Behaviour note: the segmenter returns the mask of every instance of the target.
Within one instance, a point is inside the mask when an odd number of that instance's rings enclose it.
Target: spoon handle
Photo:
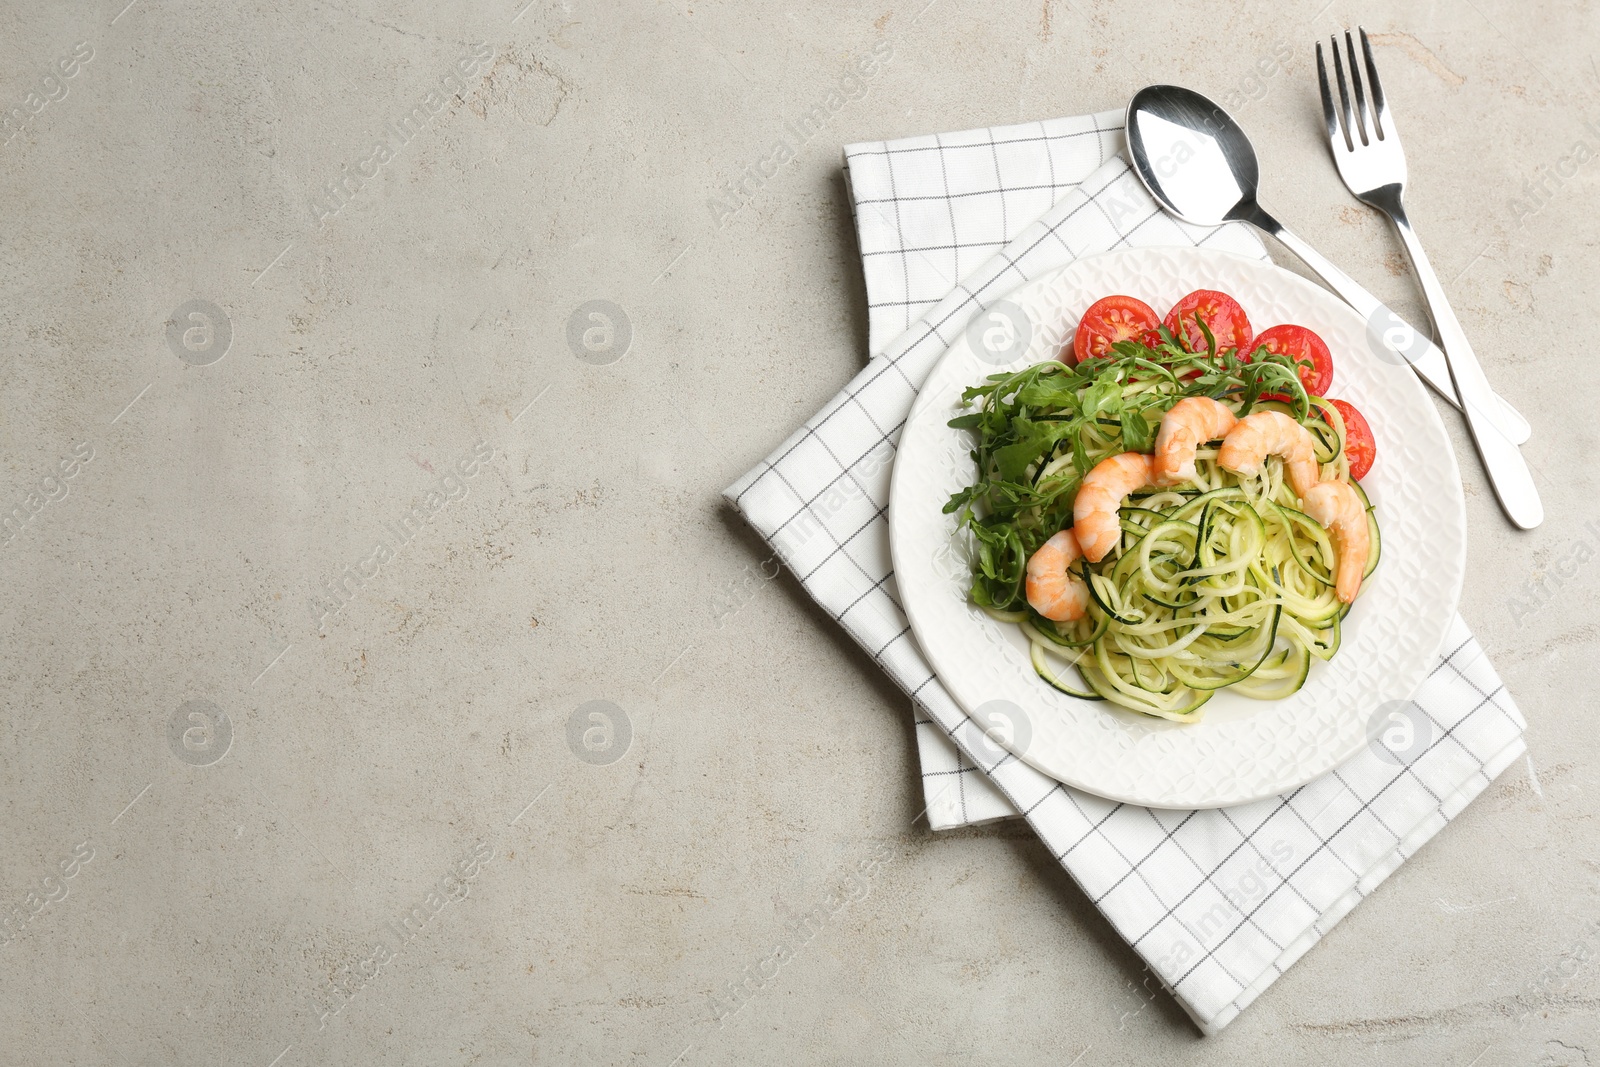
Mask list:
[[[1292,251],[1342,298],[1367,319],[1369,341],[1385,350],[1379,355],[1393,362],[1405,362],[1444,399],[1458,409],[1462,407],[1445,354],[1423,333],[1416,330],[1338,267],[1256,205],[1253,212],[1244,219],[1275,238]],[[1513,444],[1523,444],[1531,435],[1531,427],[1519,412],[1491,390],[1480,414],[1492,423]]]

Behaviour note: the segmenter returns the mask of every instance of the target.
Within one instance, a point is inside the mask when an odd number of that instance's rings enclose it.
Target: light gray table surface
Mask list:
[[[1053,0],[1002,6],[951,0],[874,7],[572,0],[11,3],[0,14],[0,358],[0,692],[0,912],[16,930],[0,951],[0,1063],[89,1065],[966,1063],[1589,1064],[1600,1033],[1595,597],[1600,590],[1595,369],[1600,16],[1589,5],[1499,0],[1217,6]],[[1341,187],[1319,132],[1312,41],[1358,20],[1368,26],[1412,165],[1412,215],[1493,383],[1535,423],[1527,451],[1550,515],[1542,530],[1519,535],[1500,516],[1457,417],[1447,418],[1466,481],[1471,549],[1461,608],[1529,719],[1529,753],[1220,1036],[1203,1040],[1022,823],[933,834],[923,821],[908,701],[785,575],[763,575],[764,547],[718,495],[836,392],[865,359],[865,299],[840,171],[841,144],[1117,108],[1143,83],[1177,81],[1227,102],[1259,145],[1266,205],[1398,309],[1423,314],[1396,238]],[[708,205],[817,105],[829,120],[731,214]],[[875,872],[791,960],[762,965],[794,917],[823,906],[866,857]],[[846,63],[889,40],[893,61],[833,110]],[[715,998],[749,974],[750,1002],[719,1023]],[[579,309],[609,300],[613,333]]]

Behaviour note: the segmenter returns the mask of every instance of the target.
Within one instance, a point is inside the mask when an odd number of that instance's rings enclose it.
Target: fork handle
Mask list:
[[[1505,436],[1488,413],[1495,400],[1488,381],[1398,198],[1387,209],[1399,232],[1425,296],[1447,358],[1448,367],[1463,405],[1462,409],[1503,510],[1521,529],[1532,529],[1543,521],[1543,510],[1532,476],[1517,446]]]
[[[1412,327],[1348,275],[1257,205],[1253,205],[1253,212],[1237,216],[1276,238],[1293,252],[1344,300],[1367,319],[1369,326],[1369,339],[1386,347],[1392,360],[1409,363],[1415,372],[1444,399],[1458,409],[1462,408],[1445,355],[1424,333]],[[1512,443],[1521,444],[1531,436],[1531,427],[1523,416],[1504,399],[1490,391],[1488,401],[1482,405],[1483,412]],[[1397,333],[1411,337],[1403,352],[1390,337]]]

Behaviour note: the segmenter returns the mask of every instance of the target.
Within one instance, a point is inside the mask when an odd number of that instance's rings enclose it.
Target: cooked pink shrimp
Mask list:
[[[1072,621],[1082,618],[1088,610],[1089,592],[1084,582],[1073,576],[1068,568],[1083,555],[1072,529],[1064,529],[1055,534],[1031,556],[1027,564],[1025,589],[1028,602],[1039,614],[1052,621]]]
[[[1243,418],[1225,437],[1217,460],[1223,468],[1243,475],[1253,475],[1259,472],[1268,454],[1282,457],[1289,483],[1297,496],[1303,498],[1319,481],[1320,467],[1315,458],[1315,442],[1310,433],[1293,418],[1280,412],[1267,411],[1254,413]]]
[[[1114,547],[1121,535],[1119,510],[1128,494],[1152,483],[1152,457],[1137,452],[1127,452],[1102,459],[1084,478],[1074,502],[1074,533],[1084,556],[1091,562],[1099,562]]]
[[[1366,511],[1360,497],[1347,483],[1340,481],[1323,481],[1302,495],[1306,513],[1330,531],[1334,542],[1337,569],[1335,589],[1339,600],[1347,604],[1354,600],[1360,588],[1370,549],[1370,535]]]
[[[1159,486],[1177,485],[1195,479],[1195,455],[1199,444],[1227,436],[1239,421],[1233,411],[1221,403],[1208,397],[1192,396],[1179,401],[1163,416],[1156,438],[1152,481]]]

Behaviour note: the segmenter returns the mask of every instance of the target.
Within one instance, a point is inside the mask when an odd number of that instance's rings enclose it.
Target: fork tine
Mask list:
[[[1360,68],[1356,55],[1353,36],[1346,30],[1345,36],[1357,122],[1360,128],[1360,134],[1363,144],[1375,144],[1376,138],[1375,130],[1366,102]]]
[[[1334,105],[1325,65],[1322,45],[1318,41],[1316,48],[1317,73],[1324,118],[1331,146],[1336,150],[1343,137]]]
[[[1358,32],[1361,38],[1368,78],[1368,86],[1372,102],[1375,129],[1380,139],[1386,139],[1392,132],[1387,106],[1376,68],[1370,41],[1364,29],[1358,26]]]
[[[1339,48],[1336,36],[1330,36],[1330,45],[1338,86],[1346,144],[1353,152],[1356,147],[1357,134]]]

